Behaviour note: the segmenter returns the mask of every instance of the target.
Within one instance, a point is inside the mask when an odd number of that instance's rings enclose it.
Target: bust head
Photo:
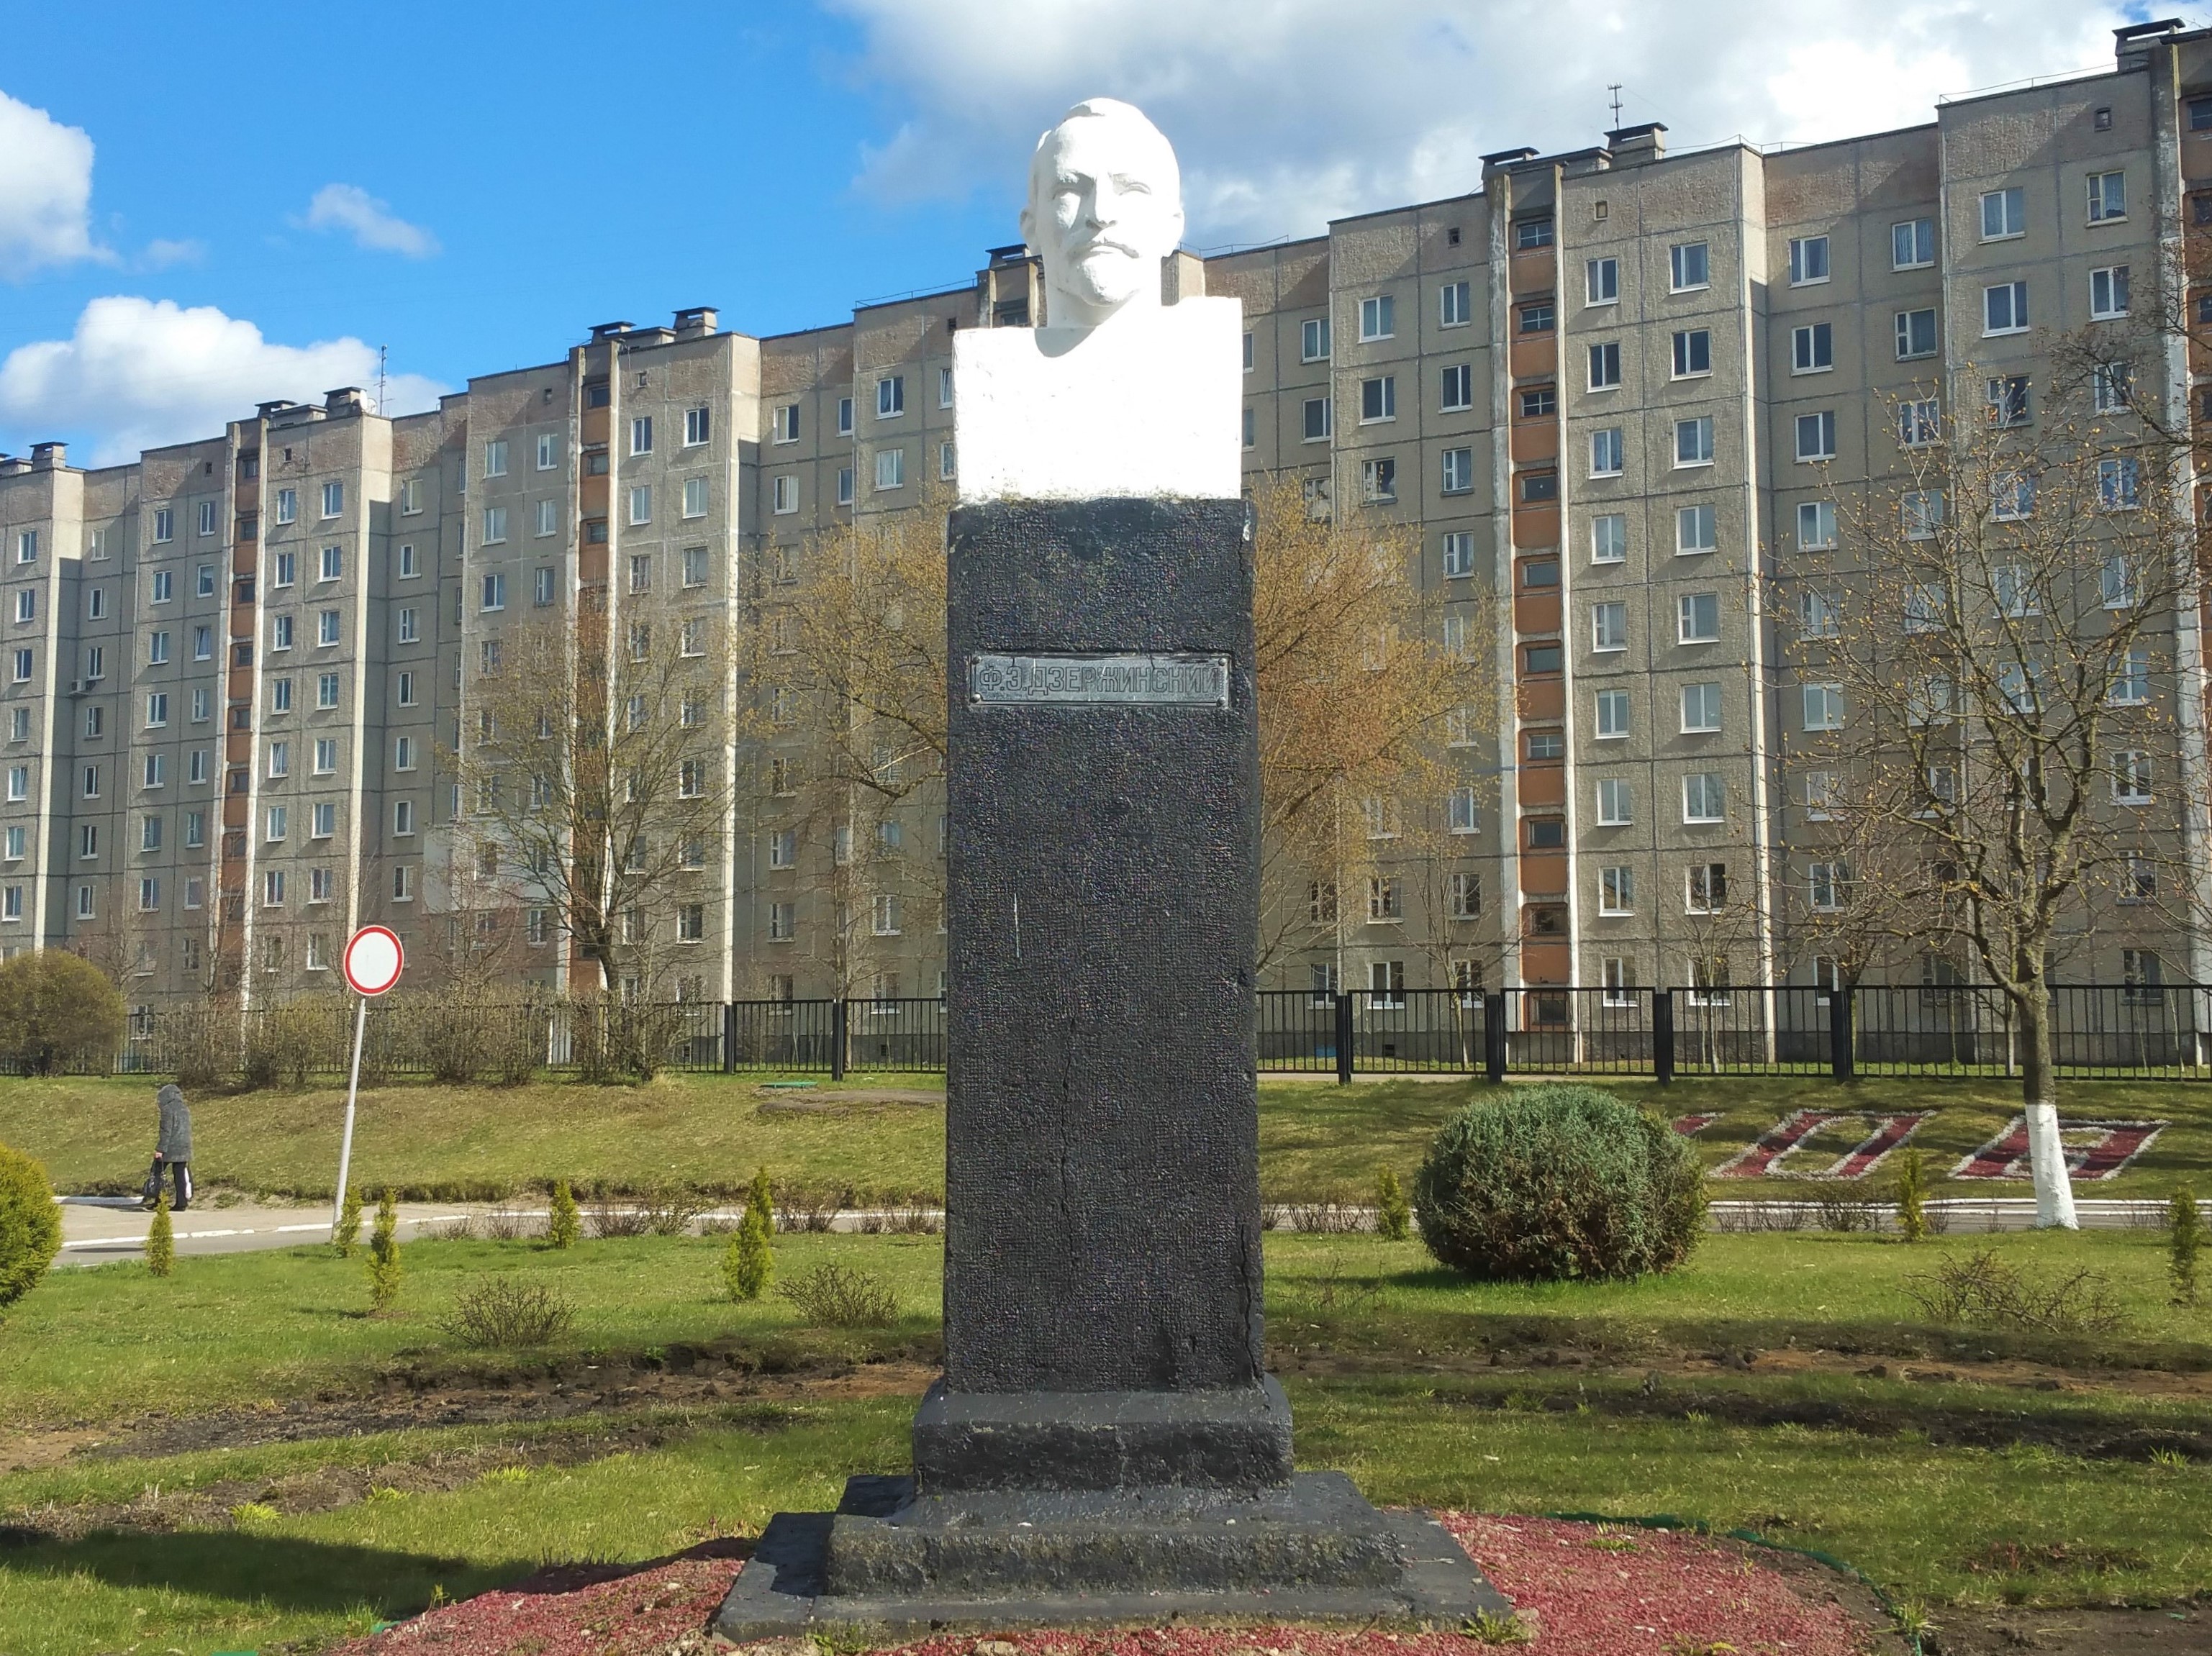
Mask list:
[[[1031,163],[1028,203],[1020,220],[1024,240],[1042,255],[1047,293],[1047,321],[1054,327],[1096,327],[1124,311],[1156,309],[1161,303],[1161,262],[1179,243],[1184,224],[1177,161],[1166,138],[1139,111],[1127,103],[1103,98],[1079,102],[1040,139]]]

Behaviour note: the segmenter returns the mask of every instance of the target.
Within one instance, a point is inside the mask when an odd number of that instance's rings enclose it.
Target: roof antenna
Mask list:
[[[387,347],[380,345],[379,349],[379,367],[377,393],[376,412],[380,417],[384,414],[386,397],[386,373]]]
[[[1621,124],[1622,101],[1620,98],[1621,83],[1609,83],[1608,89],[1612,94],[1611,104],[1613,130],[1619,130]]]

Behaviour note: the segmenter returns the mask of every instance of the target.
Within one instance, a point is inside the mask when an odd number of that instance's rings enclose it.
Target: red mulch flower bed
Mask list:
[[[1443,1520],[1499,1589],[1535,1623],[1539,1656],[1665,1656],[1710,1647],[1789,1656],[1850,1656],[1865,1647],[1868,1633],[1836,1603],[1809,1598],[1781,1574],[1759,1566],[1741,1548],[1685,1532],[1630,1530],[1546,1519],[1447,1513]],[[739,1565],[726,1542],[611,1580],[605,1569],[560,1570],[423,1615],[375,1636],[336,1647],[335,1656],[661,1656],[673,1649],[703,1651],[703,1634]],[[1277,1628],[1176,1628],[1087,1633],[1042,1631],[1007,1635],[998,1656],[1466,1656],[1471,1646],[1455,1631],[1431,1634]],[[902,1647],[908,1656],[971,1656],[976,1639],[946,1635]]]

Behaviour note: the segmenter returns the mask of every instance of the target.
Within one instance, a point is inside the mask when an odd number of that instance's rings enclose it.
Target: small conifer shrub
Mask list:
[[[380,1313],[391,1308],[398,1296],[402,1271],[398,1238],[396,1192],[387,1186],[380,1202],[371,1236],[368,1261],[373,1309]]]
[[[762,1167],[749,1188],[744,1213],[724,1253],[723,1273],[732,1298],[744,1302],[757,1300],[763,1294],[773,1274],[773,1248],[774,1213],[772,1192],[766,1168]]]
[[[339,1221],[332,1239],[333,1247],[341,1258],[351,1259],[359,1251],[363,1206],[357,1186],[349,1186],[344,1193]]]
[[[173,1223],[166,1193],[157,1188],[153,1217],[144,1251],[147,1267],[151,1275],[166,1278],[173,1271],[175,1255]]]
[[[580,1228],[579,1210],[568,1182],[563,1180],[555,1182],[550,1200],[547,1236],[550,1246],[556,1250],[573,1247],[579,1238]]]
[[[1924,1240],[1931,1232],[1925,1210],[1928,1181],[1925,1156],[1917,1149],[1905,1151],[1899,1157],[1894,1184],[1898,1231],[1904,1240],[1911,1244]]]
[[[1397,1241],[1407,1240],[1410,1234],[1412,1209],[1404,1194],[1395,1170],[1386,1167],[1378,1169],[1376,1203],[1377,1232],[1385,1240]]]
[[[2191,1189],[2185,1186],[2176,1189],[2170,1198],[2168,1215],[2169,1271],[2174,1303],[2192,1306],[2197,1302],[2199,1258],[2206,1241],[2208,1230]]]

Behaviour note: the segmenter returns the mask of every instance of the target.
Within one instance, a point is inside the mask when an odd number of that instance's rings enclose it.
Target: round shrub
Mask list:
[[[1470,1277],[1498,1280],[1627,1278],[1671,1269],[1686,1259],[1703,1230],[1705,1201],[1701,1169],[1689,1143],[1662,1122],[1600,1090],[1575,1083],[1526,1086],[1466,1108],[1439,1131],[1417,1176],[1414,1198],[1422,1240],[1442,1264]]]
[[[20,1074],[46,1075],[68,1071],[106,1071],[124,1037],[126,1013],[121,995],[104,974],[83,958],[58,949],[18,955],[0,966],[0,1059]]]
[[[27,1293],[43,1277],[61,1247],[62,1234],[58,1213],[44,1167],[27,1156],[0,1143],[0,1311]]]

